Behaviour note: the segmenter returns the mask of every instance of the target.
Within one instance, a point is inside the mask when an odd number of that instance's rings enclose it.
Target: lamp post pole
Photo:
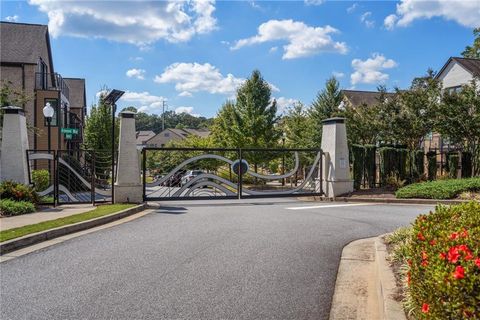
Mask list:
[[[53,116],[55,112],[54,108],[47,102],[43,109],[43,114],[47,122],[48,133],[47,136],[48,142],[47,140],[48,151],[49,156],[51,152],[51,121]],[[55,170],[51,170],[51,162],[49,158],[48,163],[48,169],[50,174],[49,175],[50,179],[55,180],[55,174],[54,172],[53,174],[53,179],[52,178],[52,171],[54,171]],[[53,186],[54,184],[54,207],[55,205],[55,196],[56,198],[55,189],[55,181],[54,181]]]
[[[111,106],[112,110],[112,124],[111,131],[112,129],[111,140],[111,167],[112,175],[111,173],[112,179],[112,205],[114,202],[114,195],[115,175],[115,113],[116,105],[114,102]]]
[[[283,147],[282,156],[282,175],[286,174],[285,173],[285,141],[286,137],[285,132],[282,137],[282,149]],[[282,178],[282,186],[285,186],[285,178]]]

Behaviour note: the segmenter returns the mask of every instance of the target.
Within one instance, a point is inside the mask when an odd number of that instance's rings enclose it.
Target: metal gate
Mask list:
[[[112,158],[111,151],[87,150],[58,150],[54,151],[38,150],[27,150],[27,157],[29,172],[29,182],[36,190],[40,197],[41,203],[46,204],[91,203],[112,202]]]
[[[210,148],[155,148],[147,147],[142,150],[142,163],[143,195],[144,201],[190,199],[228,199],[256,197],[307,196],[318,196],[323,195],[322,182],[322,174],[323,152],[319,149],[244,149],[232,148],[228,149]]]

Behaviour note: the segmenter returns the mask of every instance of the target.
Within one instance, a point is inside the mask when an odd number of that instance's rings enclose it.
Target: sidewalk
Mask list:
[[[64,217],[86,212],[95,209],[96,207],[90,204],[74,204],[70,205],[64,205],[60,206],[47,208],[37,212],[33,213],[10,217],[0,217],[0,231],[2,231],[10,229],[38,223]]]

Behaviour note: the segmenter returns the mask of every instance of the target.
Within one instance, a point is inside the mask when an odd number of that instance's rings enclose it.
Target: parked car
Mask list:
[[[190,170],[182,177],[181,182],[181,186],[185,185],[186,184],[193,179],[198,176],[204,173],[203,171],[199,170]]]
[[[173,187],[177,187],[181,186],[181,183],[182,177],[185,173],[187,171],[183,170],[179,170],[168,179],[162,183],[162,186]]]

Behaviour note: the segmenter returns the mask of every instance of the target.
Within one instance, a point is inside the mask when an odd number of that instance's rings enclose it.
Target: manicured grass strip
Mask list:
[[[84,221],[100,217],[124,210],[136,206],[133,204],[114,204],[110,205],[102,205],[90,211],[56,219],[39,223],[11,229],[0,231],[0,242],[2,242],[27,235],[59,227]]]
[[[454,198],[463,192],[472,191],[480,191],[480,177],[474,178],[441,180],[412,184],[399,189],[395,194],[397,198],[412,198],[435,199],[450,199]]]

